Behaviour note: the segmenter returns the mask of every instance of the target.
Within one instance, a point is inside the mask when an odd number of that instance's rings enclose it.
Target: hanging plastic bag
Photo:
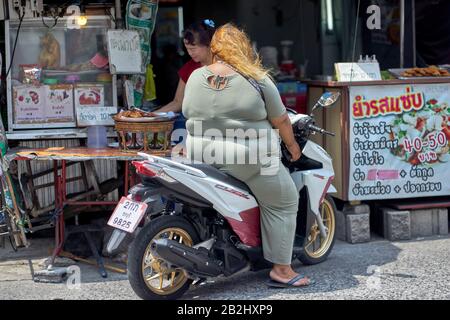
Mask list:
[[[143,60],[143,70],[150,63],[151,55],[151,37],[155,27],[158,8],[158,0],[129,0],[127,4],[126,15],[126,27],[130,30],[135,30],[139,33]]]
[[[152,101],[156,99],[156,87],[154,77],[153,66],[154,65],[150,64],[147,67],[146,72],[146,76],[144,93],[144,97],[145,101]]]

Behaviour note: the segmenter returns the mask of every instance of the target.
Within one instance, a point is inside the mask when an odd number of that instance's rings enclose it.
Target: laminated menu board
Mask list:
[[[350,87],[349,97],[350,101],[350,167],[348,200],[353,201],[418,198],[423,197],[449,196],[450,189],[450,83],[440,84],[415,84],[380,86],[360,86]]]
[[[14,123],[19,124],[24,124],[41,123],[45,121],[44,117],[45,99],[45,95],[44,86],[21,85],[23,86],[19,86],[13,87],[14,120]]]
[[[69,123],[74,122],[73,85],[46,85],[42,86],[26,85],[13,87],[14,121],[15,124],[36,124],[59,123]]]
[[[111,115],[117,112],[117,107],[105,106],[105,97],[103,85],[94,84],[90,85],[76,85],[74,91],[76,113],[78,126],[107,125],[113,125],[114,123]]]

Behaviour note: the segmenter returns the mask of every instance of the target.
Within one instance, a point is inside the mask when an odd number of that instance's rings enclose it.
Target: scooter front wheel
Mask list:
[[[141,298],[147,300],[174,300],[180,298],[189,288],[192,282],[187,276],[184,270],[168,266],[163,260],[152,255],[151,246],[154,241],[163,238],[179,242],[187,246],[194,246],[199,240],[195,230],[191,224],[183,218],[176,216],[162,216],[150,222],[141,230],[131,246],[128,261],[128,275],[129,281],[135,293]]]
[[[331,252],[335,241],[336,219],[336,213],[337,209],[333,200],[330,196],[326,196],[324,201],[320,207],[320,211],[324,224],[328,231],[325,239],[321,236],[318,224],[315,222],[309,231],[304,244],[301,254],[299,254],[298,258],[304,265],[313,265],[318,264],[326,260]]]

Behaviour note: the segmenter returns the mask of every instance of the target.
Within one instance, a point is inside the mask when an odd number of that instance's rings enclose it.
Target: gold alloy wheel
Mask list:
[[[315,222],[311,229],[307,239],[307,244],[305,245],[305,249],[307,253],[310,257],[318,259],[325,255],[329,249],[332,244],[335,232],[335,215],[333,206],[326,198],[320,208],[321,215],[324,224],[328,231],[327,236],[324,238],[321,237],[320,231],[317,222]]]
[[[148,288],[153,292],[159,295],[169,295],[179,290],[188,280],[188,278],[183,270],[178,268],[174,269],[169,269],[167,265],[164,261],[153,256],[151,252],[151,247],[154,241],[158,239],[167,239],[179,242],[187,246],[193,246],[193,241],[190,235],[185,230],[178,228],[169,228],[161,231],[151,240],[145,251],[142,263],[142,272],[143,278]]]

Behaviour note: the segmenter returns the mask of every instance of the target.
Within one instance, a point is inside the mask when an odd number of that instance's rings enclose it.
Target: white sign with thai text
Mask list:
[[[335,63],[337,77],[338,81],[345,82],[350,82],[373,81],[382,80],[379,63]]]
[[[108,50],[110,70],[111,74],[141,74],[145,72],[142,68],[142,57],[139,33],[137,31],[127,30],[108,30],[107,36],[108,38]]]

